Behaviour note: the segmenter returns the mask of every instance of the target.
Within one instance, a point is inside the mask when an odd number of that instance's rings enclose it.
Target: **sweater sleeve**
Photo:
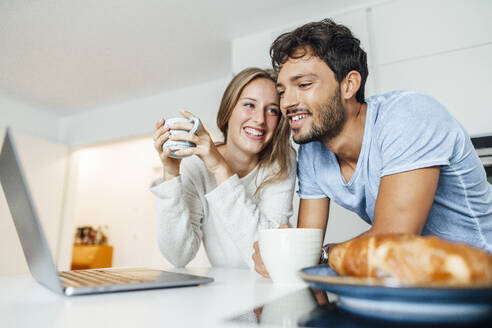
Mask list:
[[[294,154],[292,160],[292,169],[288,178],[282,181],[266,185],[261,192],[259,201],[255,202],[251,196],[249,196],[245,187],[236,174],[207,194],[205,196],[208,202],[209,209],[214,220],[224,227],[230,236],[243,260],[250,268],[254,269],[254,264],[251,257],[254,251],[253,244],[258,238],[258,228],[277,228],[283,224],[287,224],[290,217],[293,211],[293,206],[292,201],[295,188],[296,172],[296,160]]]
[[[195,256],[200,246],[202,238],[201,224],[203,216],[203,207],[191,180],[191,177],[181,175],[168,181],[155,181],[151,186],[151,191],[157,198],[156,205],[158,220],[158,245],[164,257],[176,267],[183,267],[191,261]]]

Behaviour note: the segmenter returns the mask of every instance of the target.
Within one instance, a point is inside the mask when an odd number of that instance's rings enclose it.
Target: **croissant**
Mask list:
[[[385,278],[391,278],[404,285],[483,285],[492,284],[492,255],[484,251],[465,244],[447,241],[434,236],[425,237],[412,235],[393,234],[363,237],[356,238],[331,247],[329,255],[329,266],[342,276]]]

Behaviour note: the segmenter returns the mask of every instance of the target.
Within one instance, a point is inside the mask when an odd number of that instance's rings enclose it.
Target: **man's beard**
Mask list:
[[[331,140],[339,134],[343,127],[346,119],[343,105],[341,102],[341,98],[340,87],[338,87],[334,95],[330,98],[328,102],[321,107],[318,112],[318,120],[317,121],[313,115],[313,122],[309,131],[305,134],[297,137],[293,136],[294,143],[303,144],[315,141],[323,141],[325,142]],[[298,127],[292,130],[296,132],[300,130]]]

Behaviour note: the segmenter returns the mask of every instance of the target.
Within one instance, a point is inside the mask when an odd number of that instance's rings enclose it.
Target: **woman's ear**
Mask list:
[[[355,71],[350,71],[341,83],[340,87],[341,95],[342,99],[347,100],[349,100],[356,97],[356,94],[360,88],[361,84],[361,76],[359,72]]]

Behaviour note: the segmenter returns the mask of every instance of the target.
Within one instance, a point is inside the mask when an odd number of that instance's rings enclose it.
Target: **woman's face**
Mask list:
[[[265,78],[258,78],[246,85],[240,96],[228,122],[228,128],[226,145],[235,147],[244,152],[250,154],[257,154],[263,150],[271,141],[281,115],[279,107],[279,97],[273,81]]]

